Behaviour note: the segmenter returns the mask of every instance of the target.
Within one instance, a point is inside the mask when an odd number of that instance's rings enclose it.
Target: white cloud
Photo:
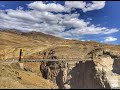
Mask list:
[[[83,41],[87,41],[85,40],[80,40]]]
[[[102,42],[112,42],[117,40],[117,38],[111,37],[105,37],[105,40]]]
[[[34,9],[42,11],[49,11],[60,12],[64,11],[65,8],[63,8],[65,7],[60,4],[57,4],[53,3],[45,4],[41,1],[35,1],[35,2],[28,4],[28,7],[32,9]]]
[[[86,2],[82,1],[66,1],[65,4],[66,7],[70,9],[75,8],[82,9],[84,13],[85,12],[95,10],[101,9],[104,8],[105,5],[105,1],[92,1],[92,3],[88,3],[88,5]]]
[[[35,2],[28,4],[28,6],[29,8],[41,11],[46,11],[61,12],[69,12],[71,10],[75,8],[82,9],[84,13],[85,12],[94,10],[98,10],[104,8],[105,4],[105,1],[92,1],[92,3],[88,3],[88,4],[84,1],[65,1],[65,5],[64,6],[53,1],[53,3],[50,3],[46,4],[41,1],[35,1]]]
[[[87,4],[85,9],[84,7],[83,10],[85,12],[94,10],[98,10],[104,8],[105,4],[105,1],[92,1],[92,4]]]
[[[65,7],[71,9],[71,8],[75,8],[84,9],[86,5],[86,3],[82,1],[66,1],[65,3]]]
[[[82,28],[82,26],[79,28],[76,27],[76,28],[69,31],[68,30],[69,33],[82,35],[83,34],[110,34],[120,31],[117,29],[109,29],[105,27],[97,27],[93,25],[88,26],[86,23],[87,26],[83,26]],[[81,23],[81,25],[82,25],[82,24]]]
[[[70,40],[75,40],[72,38],[64,38]]]
[[[63,23],[63,25],[70,27],[80,28],[87,27],[88,23],[89,22],[83,22],[85,21],[81,19],[81,20],[77,18],[69,18],[71,19],[67,20],[64,19],[62,23]]]
[[[37,19],[31,15],[31,12],[27,11],[26,12],[22,10],[7,10],[7,15],[13,18],[22,19],[29,20],[33,21]]]

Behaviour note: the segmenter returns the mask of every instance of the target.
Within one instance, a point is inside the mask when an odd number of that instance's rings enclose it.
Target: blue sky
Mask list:
[[[8,28],[12,29],[12,28],[24,31],[38,31],[56,36],[66,38],[82,40],[85,41],[94,40],[98,42],[113,44],[120,44],[119,35],[120,37],[120,1],[96,1],[91,2],[79,1],[53,1],[43,1],[45,2],[39,1],[0,1],[0,28]]]

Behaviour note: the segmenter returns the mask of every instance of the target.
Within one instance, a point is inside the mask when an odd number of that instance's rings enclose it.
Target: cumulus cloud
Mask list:
[[[65,8],[63,8],[65,7],[60,4],[51,3],[47,4],[46,4],[41,1],[35,1],[35,2],[28,4],[28,6],[29,8],[38,10],[43,11],[49,11],[60,12],[64,11]]]
[[[80,1],[66,1],[65,3],[65,7],[69,9],[75,8],[84,9],[86,5],[86,2]]]
[[[81,24],[81,26],[79,25],[75,27],[77,28],[73,29],[71,29],[71,30],[66,32],[74,34],[78,35],[90,34],[88,35],[92,34],[90,35],[95,34],[97,35],[98,34],[111,34],[119,31],[120,30],[113,28],[115,29],[109,29],[105,27],[97,27],[94,25],[90,25],[90,27],[87,23],[85,27],[84,24]],[[80,27],[79,28],[79,26],[80,26]]]
[[[83,10],[85,12],[94,10],[98,10],[104,8],[105,4],[105,1],[92,1],[92,4],[87,4],[85,9],[84,7]]]
[[[84,13],[85,12],[95,10],[101,9],[104,8],[105,4],[105,1],[92,1],[92,3],[88,3],[88,5],[86,2],[82,1],[66,1],[65,4],[66,7],[71,9],[74,8],[82,9]]]
[[[102,42],[112,42],[117,40],[117,38],[113,37],[105,37],[105,40]]]
[[[56,36],[63,37],[75,38],[76,39],[81,36],[79,35],[92,34],[111,34],[119,31],[119,30],[115,28],[111,28],[96,26],[92,24],[89,22],[87,22],[80,18],[80,13],[76,13],[72,14],[70,13],[64,14],[60,13],[54,14],[53,11],[56,12],[66,12],[66,10],[70,10],[72,8],[79,8],[84,10],[86,8],[87,11],[94,10],[95,10],[95,6],[97,10],[98,9],[102,8],[102,4],[99,4],[95,2],[93,4],[89,4],[89,5],[84,2],[80,1],[79,2],[74,1],[70,3],[69,1],[66,1],[64,6],[60,4],[56,3],[50,3],[46,4],[41,1],[38,1],[28,4],[28,8],[30,8],[33,10],[23,10],[22,8],[18,8],[15,10],[9,9],[5,10],[1,10],[0,13],[0,28],[5,28],[16,29],[24,31],[37,31],[49,34]],[[92,9],[87,9],[87,8],[91,8]],[[74,37],[75,36],[77,37]]]
[[[7,15],[13,18],[20,19],[28,20],[35,21],[37,19],[31,15],[31,12],[27,11],[26,12],[21,10],[7,10]]]
[[[41,11],[46,11],[61,12],[69,12],[70,10],[75,8],[82,9],[84,13],[85,12],[94,10],[98,10],[104,8],[105,4],[105,1],[92,1],[92,3],[88,3],[88,5],[86,2],[82,1],[65,1],[65,5],[64,6],[60,4],[53,1],[53,3],[50,3],[46,4],[41,1],[35,1],[35,2],[28,4],[28,6],[29,8]]]

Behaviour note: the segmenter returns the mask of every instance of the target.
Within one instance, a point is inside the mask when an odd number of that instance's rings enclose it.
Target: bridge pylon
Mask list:
[[[23,63],[24,61],[24,60],[23,56],[24,58],[23,53],[23,49],[24,48],[20,49],[19,62],[19,64],[21,69],[24,69]]]
[[[24,56],[23,53],[23,49],[24,48],[20,49],[19,61],[21,63],[25,62],[24,61],[24,57],[23,59]]]

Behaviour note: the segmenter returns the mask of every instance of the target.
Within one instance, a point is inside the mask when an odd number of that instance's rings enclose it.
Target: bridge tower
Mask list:
[[[24,68],[23,64],[24,60],[23,57],[24,57],[23,53],[23,49],[24,48],[20,49],[19,62],[20,68],[23,69]]]
[[[21,63],[25,62],[24,61],[23,56],[23,49],[24,48],[20,49],[19,61]]]

